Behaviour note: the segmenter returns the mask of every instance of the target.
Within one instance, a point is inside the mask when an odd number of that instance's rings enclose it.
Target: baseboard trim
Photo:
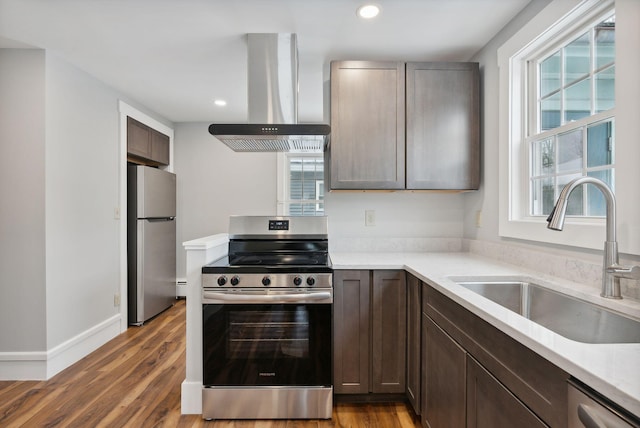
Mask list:
[[[59,345],[45,352],[0,352],[0,380],[47,380],[86,356],[120,334],[121,315],[117,314],[110,318],[92,327]]]
[[[187,283],[186,278],[178,278],[176,282],[176,294],[177,298],[186,297],[187,291],[186,292],[187,287]]]

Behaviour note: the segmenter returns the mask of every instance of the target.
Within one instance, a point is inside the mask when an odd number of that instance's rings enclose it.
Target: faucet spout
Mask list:
[[[604,254],[602,278],[602,287],[601,296],[606,298],[621,299],[619,275],[615,274],[610,267],[618,265],[618,250],[616,236],[616,207],[615,196],[607,184],[600,180],[592,177],[578,177],[571,181],[564,186],[552,211],[547,220],[549,229],[560,231],[563,230],[569,196],[578,186],[585,184],[591,184],[598,188],[605,198],[606,204],[606,240],[604,244]]]

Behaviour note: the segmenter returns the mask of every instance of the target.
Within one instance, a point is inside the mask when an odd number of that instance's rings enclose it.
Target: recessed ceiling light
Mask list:
[[[227,102],[224,100],[220,99],[217,99],[213,101],[216,106],[226,106]]]
[[[357,9],[357,15],[362,18],[365,19],[371,19],[377,16],[380,12],[380,7],[376,5],[371,4],[367,4],[362,6]]]

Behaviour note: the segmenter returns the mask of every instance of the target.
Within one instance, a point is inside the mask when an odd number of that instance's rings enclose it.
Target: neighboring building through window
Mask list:
[[[278,209],[280,215],[298,215],[309,216],[324,215],[324,163],[323,154],[313,154],[285,153],[280,160],[281,165],[280,178]]]

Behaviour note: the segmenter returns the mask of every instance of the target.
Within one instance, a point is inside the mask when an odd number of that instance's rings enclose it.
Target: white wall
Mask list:
[[[120,151],[120,130],[119,99],[135,105],[117,92],[54,54],[37,49],[0,49],[0,195],[2,202],[0,213],[0,379],[46,379],[80,359],[122,331],[121,307],[114,305],[114,295],[121,292],[122,278],[120,226],[124,220],[116,219],[116,209],[120,209],[120,182],[124,156]]]
[[[119,115],[117,107],[118,94],[95,79],[47,51],[46,58],[46,190],[47,348],[52,348],[119,313],[119,308],[114,306],[114,294],[120,291],[119,235],[119,220],[114,218],[114,211],[119,203]]]
[[[46,344],[45,277],[45,72],[45,56],[43,51],[0,49],[0,261],[0,351],[31,352],[45,349]]]
[[[186,254],[182,246],[183,242],[201,237],[228,231],[228,220],[230,215],[276,215],[276,155],[272,153],[236,153],[208,133],[209,123],[180,123],[175,126],[174,169],[177,179],[177,278],[185,278]]]
[[[498,139],[499,131],[498,127],[499,75],[497,49],[527,22],[544,8],[552,0],[539,0],[532,2],[522,11],[481,50],[472,60],[480,63],[481,80],[482,144],[482,170],[481,186],[478,192],[468,194],[465,199],[464,208],[464,238],[484,240],[499,240],[498,227],[498,185],[499,181],[498,166]],[[478,210],[480,213],[480,228],[476,223]]]
[[[330,251],[367,251],[414,250],[427,247],[420,242],[434,238],[463,238],[463,210],[464,194],[456,194],[417,192],[335,192],[326,193],[325,213],[329,216],[330,234]],[[373,210],[375,214],[375,226],[365,226],[365,214],[366,210]]]

